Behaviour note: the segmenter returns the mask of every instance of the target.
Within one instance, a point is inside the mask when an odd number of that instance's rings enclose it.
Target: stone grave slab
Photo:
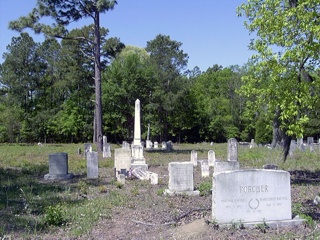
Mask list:
[[[163,194],[167,195],[184,194],[192,196],[197,196],[199,195],[199,191],[194,191],[194,186],[193,167],[193,163],[189,162],[171,162],[168,167],[169,173],[169,180],[168,189],[165,190]]]
[[[291,199],[290,176],[289,172],[277,170],[236,170],[217,173],[213,174],[212,201],[212,219],[219,224],[242,223],[264,221],[284,221],[291,220]]]
[[[98,159],[98,152],[91,151],[93,152],[87,152],[87,178],[92,179],[98,178],[99,176]]]
[[[236,139],[234,138],[232,138],[228,140],[228,161],[238,161],[238,143]]]
[[[208,160],[202,160],[201,163],[201,176],[204,177],[209,177],[210,175],[209,163]]]
[[[197,152],[194,150],[191,151],[191,156],[190,160],[193,165],[193,166],[197,166]]]
[[[73,177],[73,174],[69,174],[68,171],[68,154],[66,153],[60,152],[62,153],[58,153],[50,154],[49,157],[49,173],[44,176],[44,179],[47,180],[64,180],[69,179]]]
[[[213,167],[216,160],[215,156],[215,152],[213,150],[209,150],[208,153],[208,161],[209,167]]]

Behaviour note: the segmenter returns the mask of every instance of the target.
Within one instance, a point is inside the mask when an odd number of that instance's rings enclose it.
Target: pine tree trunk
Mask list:
[[[95,34],[94,39],[94,47],[95,69],[95,118],[96,124],[95,133],[97,149],[100,153],[102,150],[103,144],[102,123],[102,104],[101,77],[101,73],[100,52],[100,44],[101,40],[100,31],[100,27],[99,12],[97,8],[95,11],[94,26],[94,30]]]

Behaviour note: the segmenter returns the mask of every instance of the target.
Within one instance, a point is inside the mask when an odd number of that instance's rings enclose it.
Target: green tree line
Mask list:
[[[107,38],[108,30],[100,27],[97,33],[98,13],[112,9],[117,2],[101,0],[73,6],[64,6],[52,0],[39,0],[38,7],[29,16],[11,23],[11,28],[18,30],[28,27],[32,28],[36,33],[43,32],[47,37],[43,43],[36,43],[26,32],[12,39],[3,58],[4,62],[0,65],[0,142],[82,142],[92,140],[96,142],[101,134],[98,126],[101,112],[103,132],[111,142],[131,141],[133,136],[134,102],[139,97],[142,108],[142,137],[146,140],[148,124],[150,127],[150,139],[156,141],[170,140],[180,142],[193,142],[208,141],[223,142],[232,136],[242,141],[248,141],[253,138],[259,143],[278,143],[282,141],[288,144],[291,139],[304,136],[319,137],[318,111],[320,107],[317,100],[319,93],[319,44],[320,40],[319,5],[316,1],[287,1],[279,0],[267,1],[255,0],[242,5],[237,9],[238,15],[246,17],[245,26],[255,37],[248,47],[256,52],[246,65],[223,67],[216,63],[203,72],[197,67],[187,70],[188,56],[182,49],[182,43],[161,34],[146,43],[146,48],[126,46],[117,38]],[[62,26],[67,25],[71,19],[79,19],[87,16],[95,16],[93,25],[67,32]],[[41,16],[55,15],[57,25],[53,28],[37,23]],[[58,11],[60,7],[74,9],[75,11]],[[97,54],[96,36],[99,35],[99,54]],[[101,81],[101,103],[97,96]],[[54,37],[63,35],[62,40],[58,42]],[[97,73],[97,57],[99,64]]]

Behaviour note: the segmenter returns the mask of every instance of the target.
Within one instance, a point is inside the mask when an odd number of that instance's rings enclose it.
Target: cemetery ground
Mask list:
[[[163,191],[168,187],[168,162],[190,161],[190,154],[193,149],[197,151],[199,160],[207,158],[208,150],[215,150],[217,160],[227,160],[227,144],[214,144],[202,143],[200,144],[173,144],[173,151],[169,152],[158,150],[144,152],[144,156],[149,167],[149,171],[159,173],[159,185],[152,185],[147,181],[141,181],[137,179],[126,179],[125,186],[115,181],[113,169],[114,161],[114,150],[122,145],[112,145],[112,158],[99,158],[99,178],[94,180],[86,179],[86,161],[82,155],[78,155],[78,148],[83,149],[83,145],[79,144],[12,145],[8,144],[0,145],[0,239],[320,239],[320,208],[313,203],[314,197],[320,193],[320,149],[316,148],[314,152],[305,151],[301,152],[297,150],[284,164],[282,160],[282,153],[280,149],[269,149],[265,147],[251,148],[244,146],[239,146],[239,160],[241,169],[260,168],[265,164],[277,164],[279,168],[291,172],[292,213],[306,219],[305,223],[299,226],[273,229],[264,224],[259,224],[250,229],[243,228],[240,222],[232,222],[230,227],[221,229],[211,219],[212,196],[210,192],[212,178],[202,178],[200,164],[194,168],[194,187],[200,191],[200,196],[162,196]],[[75,174],[73,179],[62,181],[44,181],[44,176],[48,171],[48,154],[66,151],[69,157],[69,173]],[[213,168],[209,168],[211,177]]]

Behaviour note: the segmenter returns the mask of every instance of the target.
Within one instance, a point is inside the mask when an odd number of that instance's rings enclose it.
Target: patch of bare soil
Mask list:
[[[259,227],[248,229],[241,229],[234,227],[221,229],[210,222],[211,210],[211,195],[207,196],[192,197],[186,196],[163,196],[158,193],[163,189],[167,188],[168,176],[166,167],[151,167],[150,171],[158,173],[160,177],[159,185],[151,185],[147,182],[143,182],[136,179],[127,180],[124,189],[128,197],[126,205],[113,210],[112,219],[102,219],[88,235],[80,237],[79,239],[112,239],[131,240],[135,239],[139,240],[160,239],[247,239],[316,239],[320,238],[320,214],[319,209],[313,203],[314,196],[320,192],[319,182],[314,181],[308,182],[308,177],[303,173],[292,173],[292,193],[293,211],[297,203],[302,213],[310,216],[314,221],[313,225],[307,224],[303,224],[299,226],[274,229],[266,227]],[[195,187],[201,182],[210,180],[201,178],[200,173],[200,166],[195,171]],[[304,183],[302,178],[309,183]]]

